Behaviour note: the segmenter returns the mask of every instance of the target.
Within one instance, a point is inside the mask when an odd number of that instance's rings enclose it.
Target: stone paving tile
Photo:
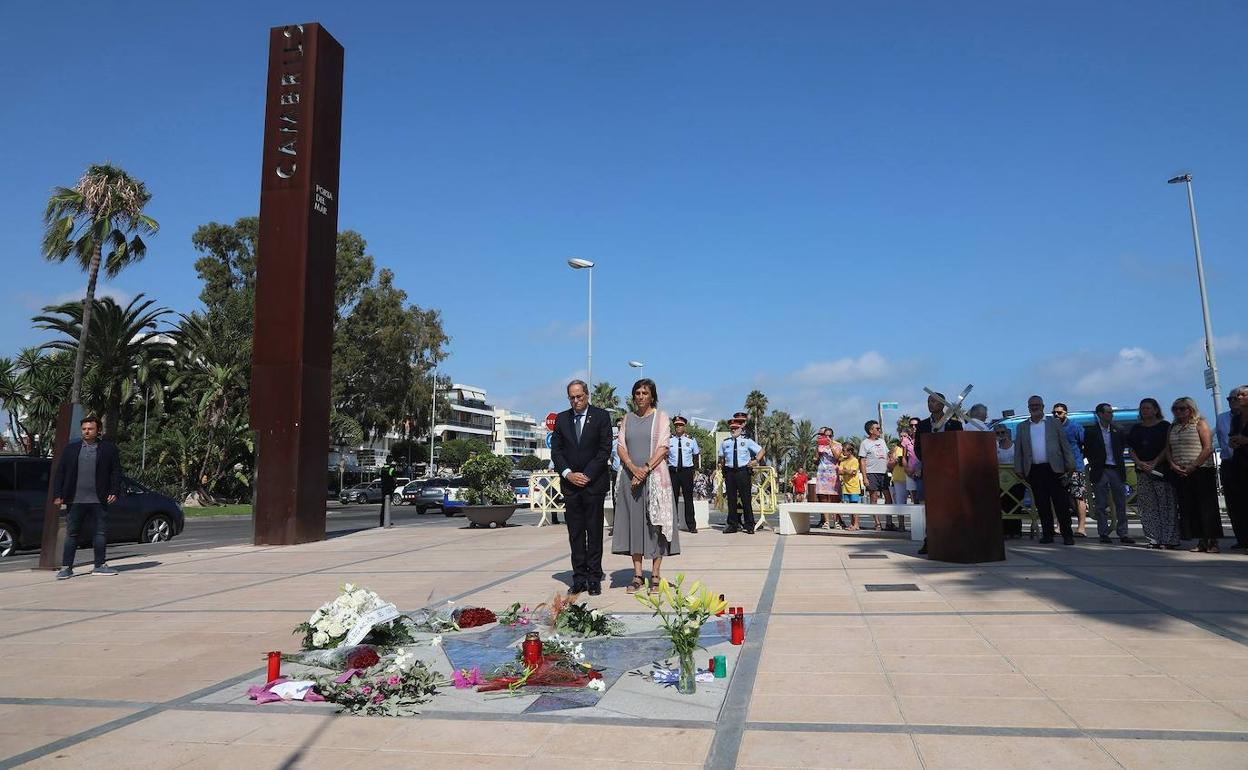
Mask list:
[[[107,735],[92,739],[38,758],[22,765],[23,770],[42,770],[46,768],[124,768],[128,770],[174,770],[209,755],[216,748],[207,744],[193,744],[169,742],[125,741]]]
[[[586,726],[557,724],[534,755],[536,759],[562,759],[579,761],[583,767],[598,760],[609,762],[624,760],[634,762],[681,764],[700,764],[704,762],[709,751],[714,732],[710,729],[684,729],[674,728],[593,726],[591,735]]]
[[[138,708],[111,708],[0,704],[0,758],[18,754],[134,713]],[[0,692],[8,692],[0,687]]]
[[[917,734],[913,738],[926,770],[981,770],[985,768],[1010,768],[1018,770],[1049,770],[1055,768],[1063,770],[1100,770],[1119,769],[1119,765],[1093,739],[1066,737],[1061,738]]]
[[[861,733],[808,733],[788,731],[778,732],[754,730],[747,730],[743,738],[737,766],[741,768],[869,768],[908,770],[922,767],[911,737],[904,735]]]
[[[1087,700],[1057,700],[1058,705],[1082,728],[1099,729],[1183,730],[1198,730],[1248,732],[1248,719],[1216,703],[1196,701],[1109,701]]]
[[[1245,767],[1245,746],[1244,742],[1120,739],[1099,739],[1098,743],[1126,770],[1190,770],[1194,768],[1213,768],[1228,770]]]
[[[1042,698],[1021,698],[942,696],[898,696],[900,707],[906,722],[912,724],[1011,727],[1073,727],[1074,723],[1052,701]]]
[[[891,673],[889,677],[894,692],[900,696],[948,696],[1014,698],[1042,698],[1045,694],[1026,677],[1019,674],[949,674],[942,676],[923,674]]]
[[[751,698],[748,716],[749,721],[762,722],[810,723],[833,723],[848,722],[866,724],[902,724],[904,720],[893,696],[859,695],[762,695],[757,693]]]

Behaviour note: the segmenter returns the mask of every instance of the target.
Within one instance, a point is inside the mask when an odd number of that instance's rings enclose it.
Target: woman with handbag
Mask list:
[[[1171,423],[1163,419],[1159,403],[1154,398],[1143,398],[1139,405],[1139,422],[1128,432],[1127,443],[1136,470],[1137,484],[1136,503],[1144,533],[1150,548],[1175,550],[1180,546],[1177,506],[1174,489],[1168,476],[1167,443]]]

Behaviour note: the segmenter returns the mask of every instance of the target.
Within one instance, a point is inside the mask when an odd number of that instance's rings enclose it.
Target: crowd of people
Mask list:
[[[1230,547],[1248,551],[1248,386],[1238,386],[1227,396],[1229,408],[1211,426],[1189,396],[1174,400],[1167,421],[1157,399],[1145,398],[1139,402],[1138,420],[1125,431],[1116,422],[1111,404],[1097,404],[1094,422],[1086,427],[1072,419],[1067,405],[1058,402],[1047,414],[1043,398],[1034,394],[1027,401],[1028,417],[1011,428],[1008,421],[990,422],[985,404],[972,405],[962,420],[951,416],[946,397],[936,392],[927,399],[928,416],[899,427],[899,437],[890,444],[877,420],[866,421],[863,440],[837,440],[831,426],[821,427],[815,439],[815,468],[799,468],[790,481],[793,496],[823,502],[906,504],[924,502],[924,437],[950,431],[983,431],[995,434],[998,464],[1014,475],[1002,491],[1003,512],[1034,507],[1041,526],[1040,543],[1053,543],[1059,531],[1066,546],[1087,537],[1088,499],[1091,494],[1099,542],[1134,544],[1127,523],[1128,458],[1135,468],[1135,502],[1147,547],[1174,550],[1194,540],[1193,552],[1219,553],[1223,536],[1215,451],[1221,458],[1221,482],[1236,542]],[[658,410],[658,388],[652,380],[642,379],[633,385],[631,410],[621,420],[615,437],[607,411],[588,405],[588,386],[576,380],[567,387],[572,408],[560,415],[552,442],[552,460],[563,481],[574,568],[573,592],[600,592],[602,511],[611,466],[617,467],[620,481],[614,484],[615,518],[611,552],[631,557],[634,570],[629,592],[654,587],[664,557],[679,553],[680,518],[687,532],[697,533],[692,499],[712,494],[711,478],[702,473],[697,442],[685,434],[686,421]],[[751,499],[752,470],[766,461],[764,449],[744,432],[748,415],[738,411],[729,422],[730,434],[717,449],[717,467],[723,479],[728,519],[723,533],[755,533]],[[866,507],[861,514],[821,516],[820,527],[860,530],[863,516],[870,516],[875,530],[905,530],[904,517],[876,516]],[[597,432],[588,442],[583,431],[592,422]],[[645,558],[652,562],[648,584],[643,571]],[[597,551],[592,520],[598,522]]]

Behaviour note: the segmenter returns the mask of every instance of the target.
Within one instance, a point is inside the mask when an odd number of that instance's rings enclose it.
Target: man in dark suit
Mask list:
[[[562,476],[561,487],[565,502],[565,518],[569,536],[573,574],[573,584],[569,594],[578,594],[587,590],[590,595],[601,594],[603,538],[603,507],[609,484],[608,473],[612,439],[611,417],[606,410],[589,405],[588,384],[575,379],[566,388],[571,408],[557,415],[551,443],[552,459],[555,470]]]
[[[121,474],[119,450],[113,442],[101,440],[99,436],[99,420],[93,416],[86,416],[80,422],[81,441],[68,444],[61,455],[55,472],[54,489],[54,504],[68,506],[67,521],[67,535],[63,552],[63,565],[56,579],[67,579],[73,576],[73,567],[83,522],[88,516],[93,520],[94,575],[116,575],[117,571],[106,564],[107,524],[107,506],[115,502],[121,493]]]
[[[1097,424],[1085,428],[1083,452],[1089,465],[1088,480],[1092,486],[1095,498],[1097,527],[1100,543],[1111,543],[1107,513],[1109,499],[1112,494],[1116,515],[1116,532],[1122,544],[1131,544],[1135,541],[1128,536],[1126,509],[1126,489],[1124,469],[1125,439],[1121,431],[1113,422],[1113,407],[1106,402],[1096,406]]]
[[[919,421],[915,431],[915,454],[921,464],[923,456],[923,436],[948,431],[963,431],[963,426],[959,420],[951,418],[942,424],[938,423],[944,411],[946,399],[942,393],[936,393],[928,396],[927,405],[930,416]],[[923,471],[921,465],[915,477],[916,483],[916,503],[925,500],[925,492],[923,478]],[[921,556],[927,553],[927,539],[925,538],[922,547],[918,552]]]

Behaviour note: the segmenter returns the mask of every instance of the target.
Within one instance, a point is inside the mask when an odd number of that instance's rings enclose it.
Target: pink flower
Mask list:
[[[368,685],[363,685],[360,689],[360,693],[367,696],[372,692],[372,687]]]
[[[384,695],[378,694],[371,700],[375,704],[381,704],[384,700]]]
[[[470,670],[466,669],[460,669],[455,671],[452,676],[454,686],[459,689],[463,689],[480,684],[483,680],[479,667],[475,667]]]
[[[392,686],[397,686],[400,684],[400,680],[398,676],[390,676],[386,683]]]

